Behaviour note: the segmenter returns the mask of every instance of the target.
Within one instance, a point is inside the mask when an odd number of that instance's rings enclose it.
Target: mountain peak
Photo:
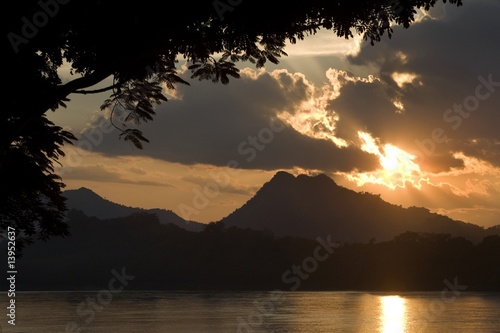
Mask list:
[[[285,171],[278,171],[273,177],[271,180],[272,181],[289,181],[295,179],[295,176]]]
[[[84,187],[81,187],[77,189],[72,189],[64,191],[66,193],[73,193],[77,192],[82,193],[91,193],[97,195],[95,192],[88,188]]]
[[[320,174],[313,175],[301,174],[296,177],[299,180],[309,181],[313,181],[319,183],[325,183],[332,184],[336,185],[336,184],[332,178],[331,178],[327,175],[323,173],[318,173]]]
[[[360,193],[338,185],[324,173],[313,176],[304,174],[296,176],[286,172],[280,171],[240,208],[221,220],[227,226],[235,226],[259,230],[269,230],[277,236],[297,236],[311,238],[331,234],[337,241],[362,242],[374,238],[380,241],[389,240],[405,231],[439,233],[449,233],[455,236],[460,236],[479,241],[484,235],[483,229],[474,225],[452,220],[448,217],[432,213],[424,208],[406,208],[388,203],[376,195],[364,192]]]
[[[85,187],[81,187],[76,190],[81,191],[86,191],[94,193],[96,192],[94,192],[90,189]]]
[[[62,193],[67,199],[66,204],[69,209],[78,209],[83,211],[87,216],[94,216],[98,218],[103,219],[118,217],[123,217],[142,210],[138,208],[129,207],[109,201],[93,191],[85,187],[80,187],[79,189],[67,190]]]
[[[135,207],[131,207],[113,202],[102,197],[90,189],[81,186],[79,189],[67,190],[62,193],[67,199],[66,204],[69,210],[74,209],[81,210],[88,216],[92,216],[101,219],[109,219],[123,217],[142,212],[149,212],[157,215],[160,223],[165,224],[171,223],[190,231],[201,231],[204,225],[193,221],[186,221],[170,210],[160,209],[146,209]]]
[[[295,176],[292,174],[285,171],[278,171],[268,183],[281,182],[279,183],[285,182],[302,181],[307,182],[311,181],[320,182],[324,182],[336,184],[330,177],[323,173],[318,174],[314,175],[302,174]]]

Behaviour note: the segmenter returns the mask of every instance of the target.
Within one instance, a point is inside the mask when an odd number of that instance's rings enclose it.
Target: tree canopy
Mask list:
[[[162,83],[173,89],[178,84],[190,84],[177,75],[178,58],[183,57],[189,64],[193,79],[208,80],[225,84],[239,76],[236,62],[252,62],[257,68],[265,66],[266,62],[278,63],[280,57],[286,55],[284,49],[287,42],[294,43],[316,33],[321,29],[330,30],[340,38],[350,38],[357,32],[373,44],[386,34],[390,37],[393,32],[390,22],[408,27],[414,22],[417,8],[431,9],[439,0],[397,0],[277,1],[271,5],[261,0],[202,0],[192,3],[143,0],[139,3],[126,3],[114,0],[103,1],[55,0],[23,0],[10,3],[10,9],[4,12],[4,72],[6,76],[5,97],[7,102],[0,118],[0,172],[2,179],[0,218],[0,230],[5,230],[7,226],[15,227],[28,243],[37,235],[42,238],[69,233],[63,221],[65,204],[60,192],[64,185],[61,178],[54,173],[54,164],[63,153],[62,146],[75,140],[74,135],[46,119],[46,113],[66,106],[71,94],[88,94],[109,91],[110,96],[101,106],[121,113],[124,117],[115,124],[120,131],[120,136],[140,148],[147,139],[136,126],[143,122],[153,120],[154,105],[168,99],[162,94]],[[60,76],[60,69],[66,63],[70,64],[74,79],[64,83]],[[97,90],[92,87],[110,77],[114,80],[110,86]],[[462,0],[448,0],[450,4],[461,5]]]

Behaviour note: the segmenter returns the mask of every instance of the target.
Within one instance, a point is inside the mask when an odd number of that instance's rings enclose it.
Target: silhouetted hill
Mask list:
[[[131,207],[112,202],[103,198],[91,190],[83,187],[75,190],[67,190],[62,193],[67,199],[66,203],[69,210],[73,209],[80,210],[90,217],[96,217],[100,219],[106,219],[124,217],[137,213],[151,213],[157,215],[160,223],[165,224],[171,223],[187,230],[194,231],[201,231],[205,225],[201,223],[192,221],[187,221],[183,219],[170,210],[160,209],[146,209],[135,207]]]
[[[228,216],[221,220],[228,227],[235,226],[257,230],[269,230],[277,236],[296,236],[314,238],[331,234],[334,239],[341,242],[366,242],[374,237],[378,242],[392,239],[397,235],[407,231],[433,233],[448,233],[454,236],[461,236],[477,242],[487,235],[500,233],[498,229],[485,230],[481,226],[454,220],[448,217],[433,213],[424,208],[413,207],[405,208],[385,202],[377,195],[364,192],[359,193],[337,185],[332,179],[325,175],[320,175],[312,177],[305,175],[294,176],[285,172],[279,172],[260,189],[252,199]]]
[[[16,268],[23,273],[16,276],[16,290],[101,290],[109,284],[111,271],[115,270],[130,277],[127,290],[369,290],[377,291],[443,290],[444,279],[452,281],[458,277],[460,285],[467,285],[467,290],[500,291],[500,235],[490,235],[479,239],[478,235],[499,232],[498,226],[488,230],[432,213],[423,208],[404,208],[386,203],[376,195],[355,192],[339,186],[325,175],[295,177],[281,171],[241,208],[225,219],[229,225],[219,222],[206,225],[198,232],[189,231],[165,210],[147,210],[115,204],[86,189],[66,191],[71,209],[66,216],[71,235],[33,243],[24,249],[23,256],[16,261]],[[159,223],[161,214],[170,218],[175,223]],[[100,219],[95,215],[108,216],[112,214],[127,215],[122,217]],[[5,279],[0,282],[1,289],[7,290],[9,282]],[[0,244],[1,252],[7,253],[7,241]],[[82,209],[86,209],[94,216],[87,216]],[[339,240],[343,244],[333,244],[332,240]],[[293,236],[277,237],[272,234]]]
[[[16,291],[39,290],[105,290],[109,285],[113,269],[129,277],[125,290],[285,290],[370,290],[375,291],[444,290],[443,280],[453,281],[458,278],[459,284],[467,286],[467,290],[500,291],[500,236],[489,236],[476,244],[463,238],[440,234],[404,233],[387,242],[346,244],[332,244],[326,236],[320,240],[288,237],[276,238],[270,232],[232,227],[226,228],[220,223],[207,224],[202,232],[191,232],[171,224],[160,224],[156,215],[148,213],[137,213],[126,217],[102,220],[87,216],[80,211],[70,210],[67,215],[71,236],[54,238],[47,242],[39,241],[26,247],[23,257],[16,261]],[[8,279],[1,279],[0,285],[1,290],[8,290]],[[1,252],[7,253],[7,241],[0,244]]]
[[[497,234],[500,235],[500,225],[496,225],[491,227],[490,227],[487,229],[486,229],[489,233],[493,234]]]

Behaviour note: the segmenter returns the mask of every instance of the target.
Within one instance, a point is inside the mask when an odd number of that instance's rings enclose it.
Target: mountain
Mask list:
[[[454,220],[446,216],[433,213],[424,208],[418,207],[405,208],[383,201],[380,196],[365,192],[359,193],[337,185],[332,179],[323,174],[312,177],[305,175],[294,176],[285,172],[279,172],[258,191],[255,196],[241,207],[220,221],[228,227],[233,226],[258,230],[269,230],[277,236],[288,236],[312,238],[330,236],[338,242],[366,242],[370,240],[383,241],[391,240],[396,236],[407,231],[426,233],[448,233],[454,236],[460,236],[476,242],[489,235],[500,235],[500,225],[486,229],[477,225]],[[198,222],[184,220],[172,211],[163,209],[146,209],[121,205],[103,198],[89,189],[83,188],[63,191],[68,208],[80,210],[90,217],[94,216],[100,219],[107,219],[125,217],[135,213],[151,213],[157,216],[161,224],[171,223],[189,231],[201,231],[206,225]]]
[[[146,209],[127,206],[115,203],[103,198],[91,190],[83,187],[75,190],[67,190],[63,192],[63,196],[67,198],[66,204],[69,210],[73,209],[80,210],[90,217],[96,217],[100,219],[107,219],[125,217],[137,213],[151,213],[157,216],[161,224],[167,224],[171,223],[184,229],[191,231],[201,231],[205,225],[201,223],[193,221],[187,221],[183,219],[170,210],[160,209]]]
[[[128,207],[111,202],[84,188],[64,192],[70,209],[65,217],[72,235],[65,237],[54,237],[50,241],[38,240],[23,249],[23,255],[16,262],[16,268],[23,273],[16,276],[16,290],[101,290],[110,280],[110,271],[115,270],[130,278],[126,290],[297,290],[346,290],[401,291],[443,290],[443,280],[459,276],[460,284],[474,291],[500,291],[500,236],[491,235],[474,242],[489,231],[500,233],[498,226],[485,230],[480,227],[433,214],[423,208],[405,208],[389,204],[373,194],[355,192],[339,186],[325,175],[295,177],[281,171],[242,207],[224,219],[225,223],[198,224],[185,221],[170,211]],[[201,232],[186,231],[188,226],[204,226]],[[7,290],[10,282],[4,279],[0,283],[1,290]],[[0,251],[7,251],[7,242],[0,242]],[[300,237],[276,237],[265,228],[279,235]],[[378,242],[368,241],[376,237]]]
[[[80,290],[97,291],[107,287],[112,276],[121,279],[111,271],[116,269],[127,282],[125,290],[177,290],[181,291],[234,290],[321,290],[420,291],[443,290],[443,280],[458,281],[470,291],[500,291],[500,236],[489,236],[476,244],[463,238],[437,234],[404,233],[387,242],[348,244],[332,244],[326,236],[321,241],[306,238],[274,237],[270,232],[232,227],[223,229],[221,224],[209,224],[202,232],[190,232],[172,224],[160,224],[155,215],[148,213],[137,213],[125,217],[101,220],[72,209],[66,216],[72,236],[52,238],[49,242],[38,240],[24,249],[22,257],[16,260],[16,268],[21,273],[16,276],[16,290]],[[9,290],[11,281],[0,278],[0,290]],[[7,241],[0,244],[0,251],[7,251]]]
[[[485,229],[477,225],[453,220],[448,217],[433,213],[424,208],[414,207],[405,208],[383,201],[379,196],[365,192],[359,193],[337,185],[333,180],[324,174],[312,177],[305,175],[294,176],[285,172],[279,172],[258,191],[255,196],[241,207],[220,221],[228,227],[234,226],[259,230],[269,230],[277,236],[296,236],[312,238],[330,236],[338,242],[366,242],[372,239],[379,241],[387,241],[402,233],[409,231],[424,233],[448,233],[454,236],[461,236],[474,241],[479,241],[488,234],[500,234],[498,229]]]
[[[497,225],[490,227],[487,229],[485,230],[491,234],[495,234],[500,235],[500,225]]]

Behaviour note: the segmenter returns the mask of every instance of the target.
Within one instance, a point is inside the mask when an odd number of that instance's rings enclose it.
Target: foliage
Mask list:
[[[17,254],[21,254],[24,246],[32,242],[35,235],[44,240],[56,235],[63,236],[69,235],[67,226],[63,221],[65,205],[65,199],[60,193],[64,185],[60,177],[54,174],[53,161],[64,154],[61,147],[64,143],[68,143],[75,138],[72,134],[55,125],[42,116],[37,121],[27,124],[22,131],[23,135],[13,142],[7,151],[3,152],[2,161],[0,165],[0,174],[2,178],[2,189],[0,193],[0,201],[2,205],[0,211],[0,230],[7,230],[8,226],[16,228],[16,244]]]

